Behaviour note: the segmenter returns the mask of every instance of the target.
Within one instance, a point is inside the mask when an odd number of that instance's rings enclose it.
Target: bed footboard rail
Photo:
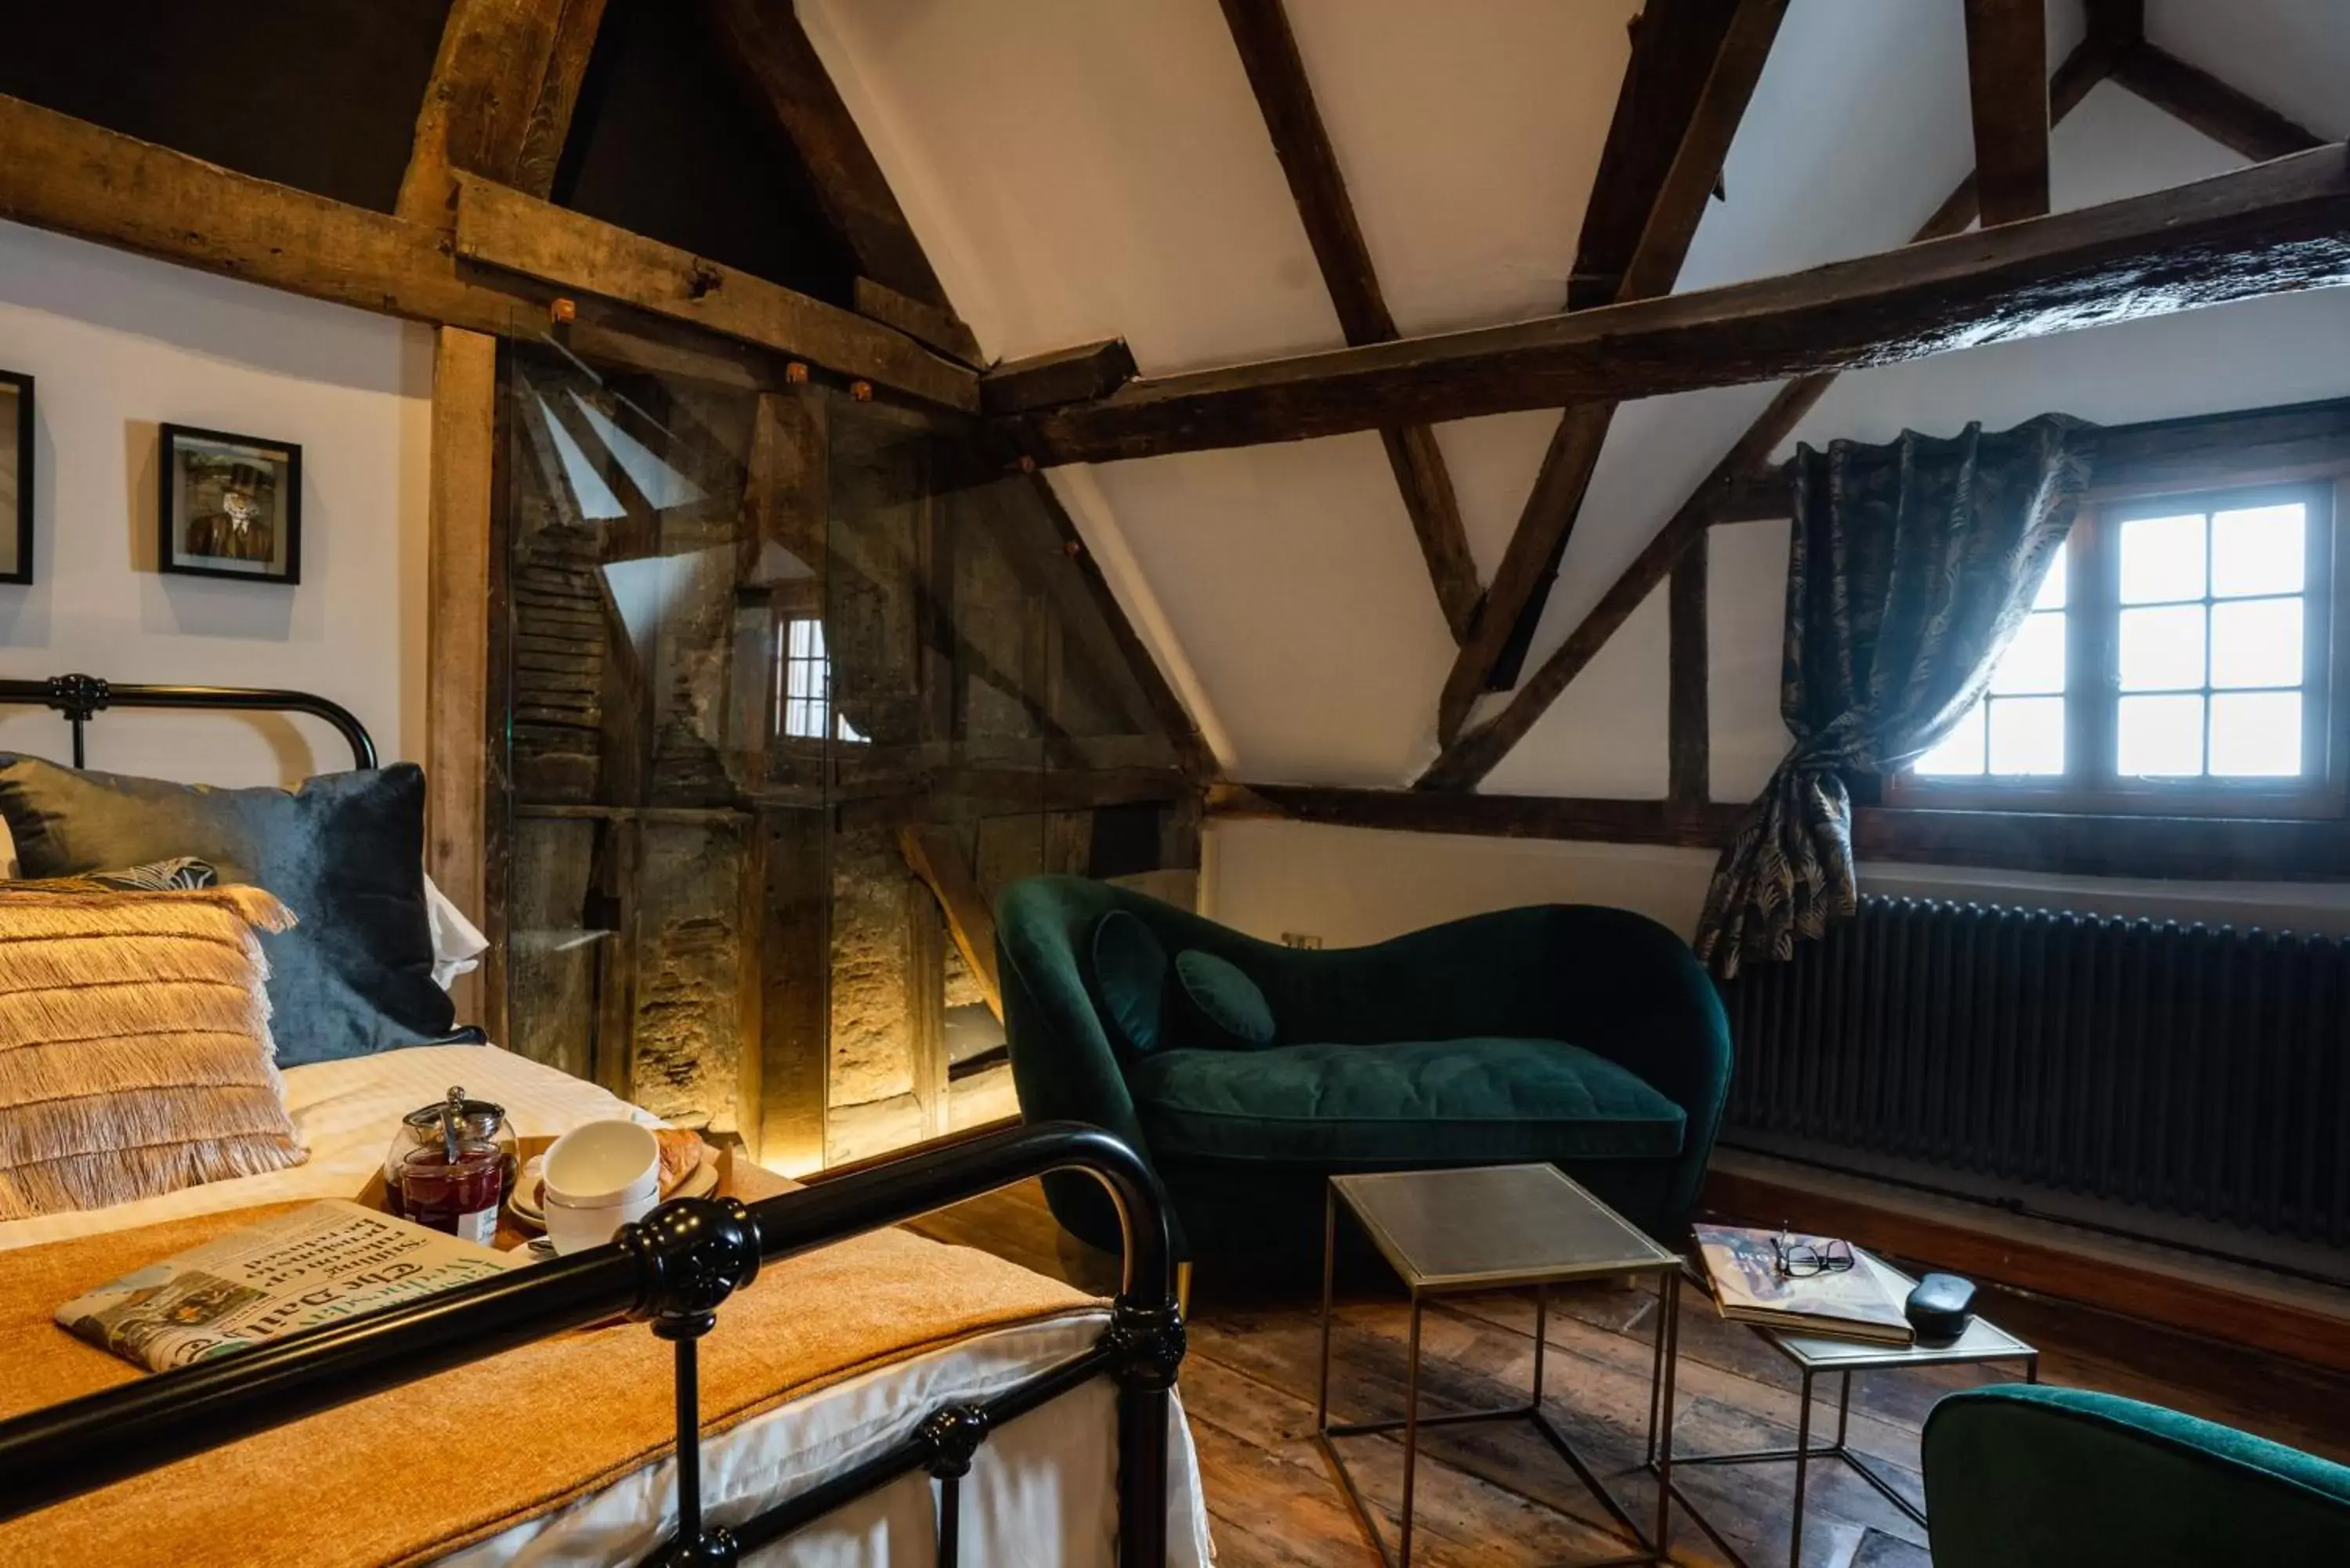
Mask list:
[[[648,1563],[666,1568],[730,1564],[856,1497],[920,1469],[939,1480],[939,1563],[951,1568],[960,1546],[960,1481],[988,1431],[1099,1376],[1117,1383],[1120,1568],[1161,1568],[1166,1560],[1170,1397],[1185,1345],[1161,1188],[1130,1147],[1097,1127],[1062,1121],[1018,1127],[747,1205],[733,1199],[673,1199],[603,1246],[381,1312],[302,1331],[235,1355],[161,1374],[0,1423],[0,1521],[260,1432],[622,1313],[674,1345],[678,1444],[678,1532]],[[853,1469],[729,1529],[706,1523],[701,1493],[697,1345],[728,1296],[774,1262],[1045,1174],[1077,1170],[1100,1179],[1117,1204],[1124,1230],[1123,1279],[1106,1330],[1092,1350],[983,1404],[951,1406],[930,1414],[907,1438]]]

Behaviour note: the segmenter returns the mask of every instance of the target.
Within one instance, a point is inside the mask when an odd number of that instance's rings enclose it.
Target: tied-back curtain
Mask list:
[[[2054,554],[2064,540],[2088,481],[2092,428],[2065,415],[2049,414],[1988,436],[1975,423],[1948,440],[1907,433],[1885,447],[1835,441],[1823,452],[1804,445],[1790,464],[1794,501],[1781,710],[1795,744],[1743,819],[1716,868],[1697,937],[1697,952],[1727,979],[1745,961],[1790,959],[1797,938],[1814,938],[1856,909],[1850,804],[1842,772],[1889,773],[1934,746],[1985,691],[1997,659],[2026,615]]]

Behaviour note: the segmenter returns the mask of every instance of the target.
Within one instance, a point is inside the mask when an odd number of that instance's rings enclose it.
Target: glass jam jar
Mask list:
[[[400,1190],[405,1217],[415,1223],[486,1246],[494,1240],[502,1192],[503,1157],[495,1143],[466,1137],[453,1142],[439,1141],[410,1149],[400,1166]]]
[[[462,1086],[452,1086],[443,1100],[407,1113],[392,1138],[384,1161],[386,1208],[396,1216],[409,1219],[401,1189],[403,1162],[412,1150],[429,1147],[439,1148],[443,1145],[443,1124],[453,1109],[459,1138],[494,1146],[501,1157],[499,1201],[510,1199],[519,1168],[518,1147],[502,1105],[467,1097]]]

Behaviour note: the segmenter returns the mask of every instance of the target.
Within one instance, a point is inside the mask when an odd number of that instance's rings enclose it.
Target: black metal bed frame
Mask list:
[[[719,1568],[781,1539],[847,1502],[919,1469],[939,1483],[938,1563],[948,1568],[959,1562],[960,1483],[990,1431],[1100,1376],[1118,1385],[1119,1568],[1161,1568],[1166,1560],[1170,1398],[1185,1341],[1158,1179],[1128,1146],[1101,1129],[1077,1123],[1047,1123],[1008,1130],[746,1205],[735,1199],[672,1199],[604,1245],[396,1307],[301,1331],[230,1357],[192,1365],[0,1423],[0,1522],[317,1413],[622,1314],[674,1344],[679,1530],[647,1563],[663,1568]],[[1060,1169],[1086,1171],[1107,1187],[1124,1221],[1124,1274],[1107,1327],[1092,1350],[985,1402],[941,1407],[881,1453],[729,1529],[706,1522],[701,1496],[697,1345],[728,1295],[753,1282],[762,1266]]]
[[[72,727],[73,766],[85,767],[85,726],[97,713],[111,707],[301,712],[320,718],[334,727],[352,749],[355,767],[369,770],[377,765],[377,752],[366,729],[348,709],[326,698],[296,691],[182,685],[114,684],[99,677],[77,673],[40,680],[0,680],[0,703],[45,705],[63,714]]]
[[[736,1199],[672,1199],[602,1246],[414,1302],[292,1334],[231,1357],[191,1366],[0,1422],[0,1523],[270,1428],[619,1314],[644,1323],[674,1346],[678,1529],[646,1568],[723,1568],[902,1476],[926,1470],[939,1484],[938,1563],[949,1568],[960,1562],[961,1480],[991,1431],[1101,1376],[1116,1383],[1119,1568],[1164,1568],[1171,1397],[1185,1345],[1162,1189],[1131,1147],[1097,1127],[1060,1121],[1011,1129],[746,1205]],[[1056,1170],[1089,1173],[1106,1186],[1123,1221],[1123,1275],[1107,1325],[1091,1350],[985,1401],[942,1406],[876,1456],[730,1528],[707,1523],[701,1497],[698,1344],[727,1298],[772,1263]],[[349,742],[359,767],[376,765],[366,729],[341,705],[302,691],[113,684],[77,674],[44,680],[0,680],[0,702],[44,703],[73,723],[75,766],[84,765],[83,725],[108,706],[304,711],[327,720]]]

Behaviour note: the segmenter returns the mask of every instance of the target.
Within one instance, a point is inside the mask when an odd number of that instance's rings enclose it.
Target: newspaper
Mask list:
[[[495,1275],[524,1260],[342,1199],[321,1200],[142,1268],[63,1304],[55,1320],[76,1334],[151,1371],[162,1371],[232,1353],[305,1327],[403,1303]]]

